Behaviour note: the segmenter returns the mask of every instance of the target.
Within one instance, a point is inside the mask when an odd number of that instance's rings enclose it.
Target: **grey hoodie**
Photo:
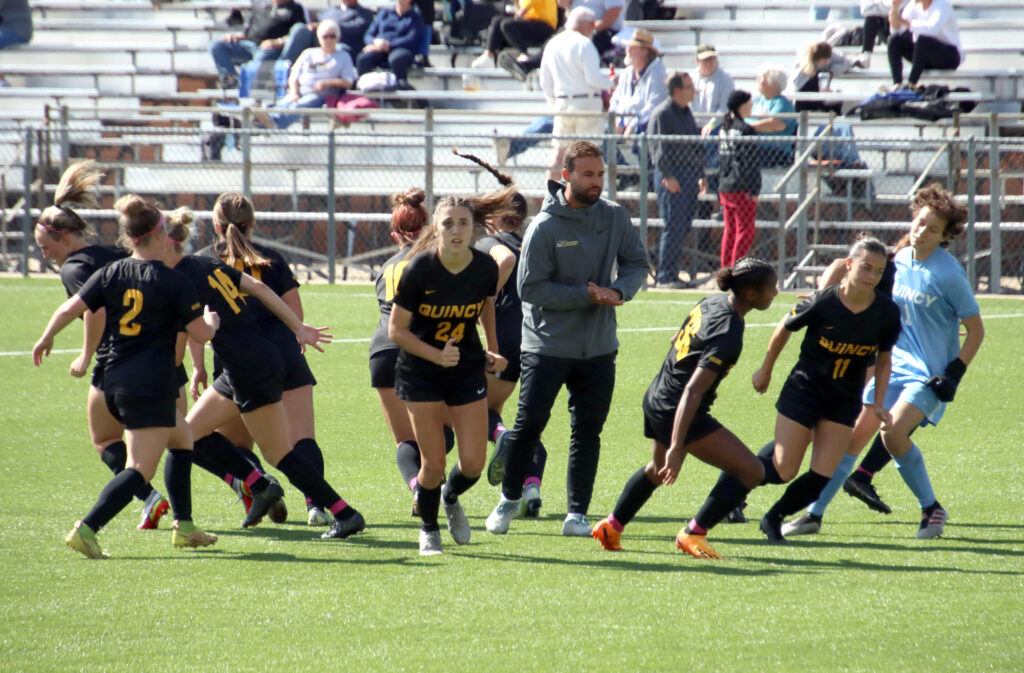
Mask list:
[[[586,208],[574,209],[566,203],[563,183],[549,181],[547,195],[539,213],[533,220],[524,238],[517,279],[524,315],[521,351],[572,359],[587,359],[615,352],[618,347],[614,307],[595,304],[589,299],[587,282],[619,290],[624,300],[631,300],[641,286],[649,267],[644,246],[623,207],[604,198]],[[617,262],[618,268],[615,279],[612,272]]]

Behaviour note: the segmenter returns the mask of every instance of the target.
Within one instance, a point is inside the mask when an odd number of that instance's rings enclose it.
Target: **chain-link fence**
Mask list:
[[[431,197],[496,189],[498,182],[481,167],[451,153],[452,147],[477,156],[512,176],[536,213],[547,191],[547,172],[553,156],[551,131],[541,118],[520,134],[481,133],[481,124],[467,124],[418,111],[407,113],[420,120],[336,130],[326,128],[292,132],[223,127],[210,130],[70,124],[0,129],[0,205],[4,206],[2,245],[4,268],[25,273],[42,268],[30,229],[41,208],[50,204],[62,169],[75,159],[94,158],[106,175],[100,190],[101,209],[83,212],[107,242],[116,239],[115,199],[128,192],[157,200],[167,209],[183,205],[195,210],[202,224],[192,244],[199,248],[210,242],[209,213],[219,193],[236,190],[251,196],[257,209],[257,237],[281,250],[301,275],[327,279],[368,278],[391,252],[388,196],[411,187],[423,187]],[[846,250],[858,231],[871,231],[891,246],[908,230],[912,194],[920,187],[936,180],[955,192],[970,209],[969,228],[952,245],[978,291],[1020,293],[1024,267],[1024,141],[1011,138],[920,138],[854,137],[851,127],[827,122],[816,129],[804,122],[799,136],[741,136],[733,132],[693,136],[590,137],[605,149],[607,167],[605,196],[623,203],[649,244],[652,282],[669,287],[701,286],[718,266],[746,253],[775,262],[787,288],[812,287],[820,270]],[[219,145],[219,161],[209,157],[211,141]]]

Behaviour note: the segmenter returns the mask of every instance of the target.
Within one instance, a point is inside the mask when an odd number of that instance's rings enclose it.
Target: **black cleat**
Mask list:
[[[843,489],[847,494],[860,500],[866,504],[872,510],[885,514],[889,514],[893,511],[880,497],[870,480],[859,477],[855,474],[846,479],[843,485]]]
[[[288,510],[282,497],[270,506],[267,513],[268,517],[273,523],[282,524],[287,522]],[[280,486],[280,482],[274,477],[267,475],[267,480]]]
[[[265,516],[276,503],[281,500],[284,494],[282,487],[275,481],[270,482],[266,488],[258,492],[253,492],[252,497],[252,503],[242,525],[243,528],[247,528],[255,524]]]
[[[353,508],[349,507],[352,511],[352,515],[339,519],[336,514],[334,522],[328,530],[320,536],[325,539],[337,538],[343,539],[360,532],[365,529],[365,521],[363,516]]]
[[[747,505],[746,501],[738,505],[729,512],[726,518],[726,522],[740,524],[749,522],[745,516],[744,511]]]
[[[770,518],[767,514],[761,519],[759,527],[761,531],[766,535],[769,544],[774,545],[784,545],[789,543],[781,532],[782,519]]]

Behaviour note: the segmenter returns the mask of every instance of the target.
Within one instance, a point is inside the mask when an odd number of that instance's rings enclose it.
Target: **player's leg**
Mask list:
[[[612,551],[621,550],[621,534],[636,515],[662,483],[661,478],[658,473],[664,465],[667,445],[657,439],[652,439],[652,459],[633,474],[627,481],[611,514],[596,524],[591,531],[591,536],[598,540],[604,549]],[[653,425],[651,419],[647,417],[648,428]],[[672,436],[668,431],[668,437]],[[665,435],[664,430],[661,435]]]
[[[886,447],[892,455],[898,471],[906,484],[917,498],[921,509],[921,522],[915,537],[922,538],[940,537],[948,514],[937,500],[928,475],[923,455],[917,445],[911,440],[910,435],[925,419],[925,411],[902,398],[892,408],[893,426],[882,431],[881,435]]]
[[[446,457],[443,428],[446,415],[445,404],[440,401],[409,402],[407,404],[410,420],[421,452],[421,465],[418,477],[419,499],[419,511],[422,522],[420,536],[420,555],[434,555],[442,552],[438,520],[441,497],[441,483],[444,476]]]
[[[449,473],[448,478],[442,489],[442,498],[449,530],[457,544],[467,544],[470,539],[470,526],[458,498],[478,481],[483,470],[486,457],[487,399],[480,399],[466,404],[448,407],[448,414],[457,437],[459,459]]]
[[[324,477],[325,469],[323,452],[316,439],[312,383],[283,391],[282,400],[287,415],[291,447],[318,471],[319,476]],[[307,525],[328,525],[329,517],[308,498],[306,497]]]
[[[193,444],[191,430],[179,407],[176,411],[175,425],[168,438],[168,450],[164,468],[164,478],[174,518],[172,541],[173,546],[194,548],[212,545],[218,540],[217,536],[203,531],[194,524],[192,513],[191,484],[191,471],[193,460]]]

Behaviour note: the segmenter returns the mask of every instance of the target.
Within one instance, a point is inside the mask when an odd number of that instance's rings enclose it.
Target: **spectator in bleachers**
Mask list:
[[[364,46],[356,60],[356,69],[360,76],[379,67],[385,67],[391,70],[401,86],[407,86],[407,74],[423,31],[424,25],[419,9],[412,6],[412,0],[396,0],[395,8],[383,8],[379,10],[364,37]]]
[[[812,20],[823,21],[828,17],[831,7],[827,4],[822,6],[812,4],[810,8]],[[849,18],[853,20],[859,20],[862,18],[861,13],[856,5],[851,5],[845,8]]]
[[[689,108],[695,96],[695,87],[689,73],[675,71],[666,79],[668,98],[652,111],[648,132],[653,136],[666,136],[670,135],[690,137],[691,143],[674,142],[666,140],[651,140],[651,155],[655,169],[654,181],[659,213],[665,227],[660,240],[656,282],[657,286],[675,289],[685,287],[678,277],[680,256],[695,214],[699,196],[708,190],[704,175],[704,153],[702,145],[695,141],[701,133]]]
[[[319,46],[316,38],[319,22],[331,20],[337,23],[340,28],[340,36],[338,46],[348,52],[353,61],[364,47],[364,37],[375,16],[374,11],[359,4],[357,0],[342,0],[342,8],[330,7],[320,10],[317,15],[317,21],[306,24],[297,24],[292,27],[289,38],[304,49]]]
[[[880,38],[886,44],[890,36],[890,29],[888,17],[892,4],[892,0],[861,0],[860,9],[863,19],[862,34],[862,51],[855,61],[857,66],[863,68],[871,68],[871,58],[876,41]],[[907,0],[897,0],[898,4],[902,7]]]
[[[595,19],[594,31],[592,39],[601,57],[615,49],[611,39],[623,28],[623,16],[624,0],[558,0],[558,6],[568,11],[581,7],[585,7],[593,12]]]
[[[288,81],[288,92],[285,102],[274,108],[320,108],[324,106],[328,95],[340,95],[356,82],[356,72],[348,52],[338,46],[340,28],[335,21],[328,19],[318,23],[317,35],[320,46],[304,50],[291,68]],[[284,129],[300,119],[300,115],[274,114],[269,117],[277,128]],[[266,119],[261,119],[266,126]]]
[[[747,121],[759,136],[795,136],[798,124],[795,119],[783,119],[775,115],[795,113],[794,103],[782,94],[787,82],[785,72],[776,65],[767,64],[759,67],[757,75],[758,95],[753,99],[752,118]],[[767,167],[791,164],[793,159],[793,143],[763,143],[762,148],[762,166]]]
[[[0,0],[0,49],[17,45],[26,44],[31,40],[33,32],[31,13],[27,0]],[[0,87],[9,86],[2,73],[0,73]]]
[[[596,47],[591,38],[595,29],[594,12],[584,7],[577,7],[569,12],[564,31],[551,38],[545,47],[540,68],[540,83],[548,105],[555,113],[553,131],[554,135],[599,135],[605,130],[605,121],[600,115],[580,116],[561,113],[582,112],[599,113],[603,111],[602,91],[612,89],[613,83],[600,69],[600,58]],[[553,155],[548,172],[549,179],[558,180],[561,176],[562,159],[566,148],[576,140],[555,138]]]
[[[720,67],[716,48],[709,44],[702,44],[697,47],[696,56],[696,69],[690,73],[695,86],[695,98],[690,107],[695,114],[708,114],[717,115],[724,114],[729,94],[736,88],[733,79],[725,70]],[[715,125],[712,120],[706,126],[704,132],[705,136]]]
[[[948,0],[912,0],[901,10],[895,2],[889,12],[889,23],[893,33],[888,41],[888,57],[893,83],[898,86],[903,82],[903,59],[910,60],[912,65],[908,78],[909,85],[916,85],[925,69],[956,70],[964,60],[957,21]]]
[[[622,135],[633,135],[644,132],[647,128],[652,111],[667,98],[666,83],[666,68],[661,60],[652,34],[644,29],[636,29],[630,39],[624,41],[627,50],[626,67],[620,74],[609,104],[609,110],[618,115],[616,123],[616,132]]]
[[[816,93],[829,91],[832,78],[847,73],[852,69],[854,62],[832,47],[826,40],[807,44],[801,51],[800,57],[789,78],[789,90],[802,93]],[[794,106],[795,111],[833,111],[840,114],[841,104],[827,104],[821,101],[797,101]]]
[[[304,6],[292,0],[273,0],[255,6],[242,33],[227,34],[210,45],[209,50],[224,88],[233,88],[238,86],[238,75],[237,66],[253,61],[260,64],[280,58],[294,61],[302,51],[302,46],[288,40],[291,29],[294,25],[307,22],[308,14]]]
[[[484,52],[471,63],[473,68],[482,68],[497,63],[497,53],[509,46],[519,52],[517,60],[524,62],[528,60],[527,48],[542,45],[553,36],[557,27],[557,0],[518,0],[515,15],[511,16],[500,14],[493,18],[488,29]]]
[[[720,151],[720,176],[719,199],[722,206],[723,222],[720,261],[722,267],[730,267],[739,259],[746,255],[753,243],[755,232],[757,201],[761,187],[760,162],[756,145],[750,141],[745,141],[742,137],[756,135],[757,131],[744,120],[752,115],[752,96],[744,90],[735,90],[729,97],[727,108],[720,127],[721,146]]]

